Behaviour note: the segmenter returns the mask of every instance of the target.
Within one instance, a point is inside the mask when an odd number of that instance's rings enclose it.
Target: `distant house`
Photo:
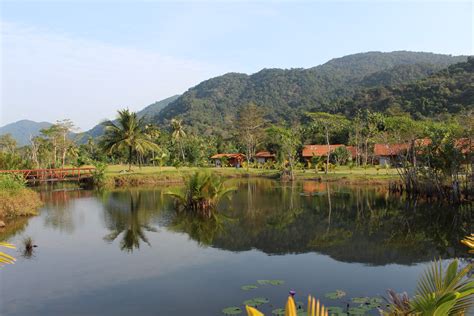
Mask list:
[[[332,144],[334,145],[329,145],[329,149],[327,145],[305,145],[302,151],[302,157],[307,161],[308,161],[314,157],[327,157],[328,153],[332,153],[336,148],[340,147],[344,147],[350,152],[353,159],[356,158],[356,148],[353,146],[348,146],[341,144]]]
[[[374,154],[378,160],[379,164],[383,166],[393,164],[401,154],[406,154],[410,146],[408,143],[403,143],[401,144],[374,144]]]
[[[222,163],[225,159],[227,161],[228,165],[230,165],[238,168],[242,166],[242,163],[245,159],[245,155],[240,153],[234,153],[228,154],[225,153],[221,154],[217,154],[210,157],[211,160],[213,160],[216,167],[222,167]]]
[[[258,163],[264,163],[268,161],[275,161],[276,156],[268,151],[261,151],[257,153],[256,153],[254,157],[255,161]]]

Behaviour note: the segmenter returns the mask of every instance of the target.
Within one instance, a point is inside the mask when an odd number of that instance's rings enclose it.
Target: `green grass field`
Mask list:
[[[131,172],[128,172],[128,165],[109,165],[106,171],[107,178],[118,178],[128,183],[130,179],[133,184],[161,182],[179,182],[185,176],[199,170],[203,170],[217,173],[225,177],[245,177],[249,176],[260,177],[278,178],[279,174],[279,170],[272,170],[252,168],[247,169],[243,168],[234,168],[230,167],[226,168],[204,167],[182,167],[178,168],[166,166],[167,167],[141,166],[143,167],[134,166]],[[375,167],[361,168],[355,168],[351,169],[345,166],[340,166],[326,175],[324,172],[320,171],[316,173],[314,169],[300,170],[296,170],[296,178],[300,179],[328,181],[336,181],[340,180],[349,181],[382,181],[396,179],[398,178],[397,170],[393,168],[387,169],[381,167],[378,171]]]

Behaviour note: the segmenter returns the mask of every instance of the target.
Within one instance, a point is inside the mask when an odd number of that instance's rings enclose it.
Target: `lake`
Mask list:
[[[283,183],[266,179],[229,180],[239,189],[219,204],[219,214],[212,220],[204,221],[185,215],[176,215],[172,200],[164,194],[171,188],[164,187],[121,189],[109,191],[79,190],[68,187],[46,187],[38,189],[45,203],[39,216],[16,220],[0,233],[0,240],[6,240],[19,246],[17,251],[9,252],[18,258],[17,264],[1,268],[0,315],[187,315],[204,316],[223,315],[222,309],[231,306],[243,307],[242,302],[257,297],[267,298],[269,302],[258,307],[269,316],[272,310],[284,306],[289,290],[295,289],[297,301],[305,301],[309,292],[329,306],[358,307],[351,297],[384,297],[388,288],[413,294],[418,277],[432,258],[468,258],[467,250],[458,241],[473,230],[472,206],[457,208],[438,206],[421,201],[409,201],[388,194],[385,186],[350,186],[313,182]],[[37,245],[32,254],[23,253],[21,243],[26,236],[31,236]],[[326,298],[324,294],[342,289],[347,296],[335,300]],[[284,285],[260,284],[256,280],[283,280]],[[257,289],[241,290],[243,285],[257,285]],[[366,314],[376,314],[373,309]]]

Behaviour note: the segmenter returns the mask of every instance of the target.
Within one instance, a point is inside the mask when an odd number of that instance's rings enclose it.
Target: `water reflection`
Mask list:
[[[157,216],[158,205],[154,198],[152,193],[147,194],[138,190],[119,192],[109,192],[104,198],[104,218],[105,224],[110,233],[103,237],[105,241],[112,242],[120,237],[120,249],[125,251],[132,252],[136,249],[140,249],[140,244],[144,243],[151,247],[151,245],[146,234],[148,232],[157,232],[157,229],[150,224],[153,218]]]

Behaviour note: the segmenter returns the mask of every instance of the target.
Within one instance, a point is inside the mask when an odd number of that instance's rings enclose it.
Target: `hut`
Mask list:
[[[335,144],[331,145],[305,145],[302,151],[302,156],[306,161],[310,161],[313,157],[327,157],[328,153],[332,153],[336,148],[340,147],[344,147],[350,152],[352,159],[356,158],[356,148],[353,146],[347,146],[343,144]]]
[[[238,168],[242,167],[242,163],[245,159],[245,155],[240,153],[223,153],[221,154],[217,154],[210,157],[211,160],[213,160],[216,167],[222,167],[223,160],[224,161],[226,161],[228,165]]]
[[[378,161],[379,165],[383,166],[387,165],[391,165],[396,162],[398,157],[403,154],[406,154],[410,146],[408,143],[404,143],[400,144],[374,144],[374,154]]]
[[[256,153],[254,157],[255,161],[258,163],[262,163],[262,164],[268,161],[275,161],[276,156],[270,152],[268,151],[261,151],[257,153]]]

